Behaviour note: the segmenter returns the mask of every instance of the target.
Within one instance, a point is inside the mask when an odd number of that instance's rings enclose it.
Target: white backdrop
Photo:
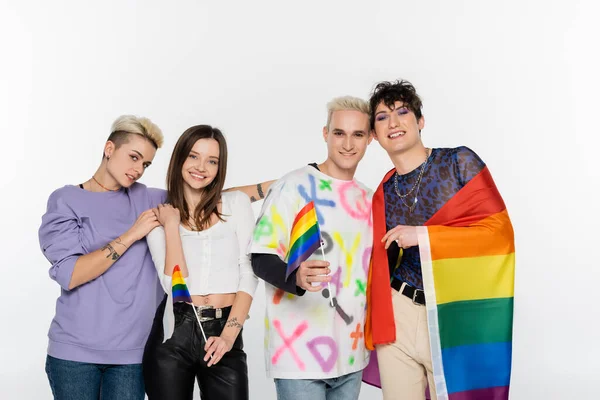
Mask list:
[[[47,333],[60,287],[48,278],[48,264],[38,247],[37,230],[49,195],[56,187],[86,181],[96,169],[112,120],[126,112],[149,117],[163,129],[167,142],[141,181],[150,186],[164,187],[165,170],[176,138],[192,124],[207,123],[220,127],[228,137],[230,153],[228,185],[240,185],[270,179],[307,163],[323,160],[327,152],[320,135],[326,117],[325,104],[331,97],[348,94],[367,97],[376,81],[401,77],[411,80],[423,96],[426,125],[423,135],[425,145],[439,147],[467,144],[486,161],[506,202],[517,233],[517,271],[512,387],[511,399],[597,399],[600,378],[598,334],[598,260],[591,255],[597,243],[599,170],[597,166],[599,69],[598,45],[600,8],[595,1],[506,0],[497,3],[478,0],[432,1],[223,1],[14,1],[0,1],[0,120],[2,150],[0,155],[2,289],[0,293],[1,331],[0,395],[2,399],[51,399],[44,368]],[[265,378],[263,359],[264,293],[261,284],[245,332],[252,399],[275,399],[274,384]],[[374,189],[391,164],[374,141],[356,175]],[[361,399],[381,399],[380,391],[363,385]]]

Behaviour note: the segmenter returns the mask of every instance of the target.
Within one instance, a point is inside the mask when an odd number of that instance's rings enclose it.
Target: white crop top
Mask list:
[[[191,231],[179,225],[183,251],[189,275],[186,279],[187,286],[191,295],[200,295],[233,293],[244,291],[253,297],[258,281],[253,272],[247,248],[251,240],[254,226],[254,216],[248,196],[239,191],[222,192],[222,212],[224,221],[219,221],[211,227],[203,231]],[[164,270],[166,251],[164,227],[160,226],[151,231],[147,236],[147,242],[163,288],[167,294],[171,294],[171,277],[164,274]]]

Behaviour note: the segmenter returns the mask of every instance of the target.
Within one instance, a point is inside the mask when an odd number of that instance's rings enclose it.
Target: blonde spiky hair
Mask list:
[[[156,148],[160,148],[164,142],[164,138],[161,129],[149,119],[144,117],[139,117],[132,115],[122,115],[115,120],[111,128],[111,134],[108,140],[113,141],[118,148],[126,138],[127,134],[134,134],[142,136],[151,142]]]
[[[352,110],[361,112],[369,116],[370,114],[370,108],[368,102],[362,99],[356,97],[350,96],[344,96],[340,97],[337,97],[331,100],[327,105],[328,114],[327,123],[327,130],[330,124],[333,112],[337,111]]]

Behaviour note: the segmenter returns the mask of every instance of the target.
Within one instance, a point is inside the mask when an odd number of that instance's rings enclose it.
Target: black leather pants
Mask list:
[[[166,301],[166,297],[157,310],[150,335],[145,348],[143,359],[143,371],[146,393],[150,400],[192,400],[193,394],[194,380],[197,380],[202,400],[245,400],[249,398],[248,379],[246,357],[243,347],[242,332],[240,332],[232,348],[217,364],[210,367],[202,360],[206,354],[203,348],[205,344],[191,305],[183,303],[174,304],[175,329],[171,338],[163,343],[163,331],[162,320]],[[220,335],[227,320],[230,308],[229,307],[220,319],[202,322],[203,329],[207,337]]]

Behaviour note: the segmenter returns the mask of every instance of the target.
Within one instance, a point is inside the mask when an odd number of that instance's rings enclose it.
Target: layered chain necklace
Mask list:
[[[429,159],[429,149],[425,148],[425,153],[426,157],[425,161],[421,164],[419,173],[417,179],[413,185],[410,189],[406,194],[401,194],[399,189],[398,182],[398,177],[399,175],[397,171],[394,176],[395,189],[396,195],[400,198],[402,203],[409,209],[409,213],[412,213],[416,206],[418,202],[418,196],[423,175],[428,163]],[[414,201],[407,203],[406,199],[414,192]]]

